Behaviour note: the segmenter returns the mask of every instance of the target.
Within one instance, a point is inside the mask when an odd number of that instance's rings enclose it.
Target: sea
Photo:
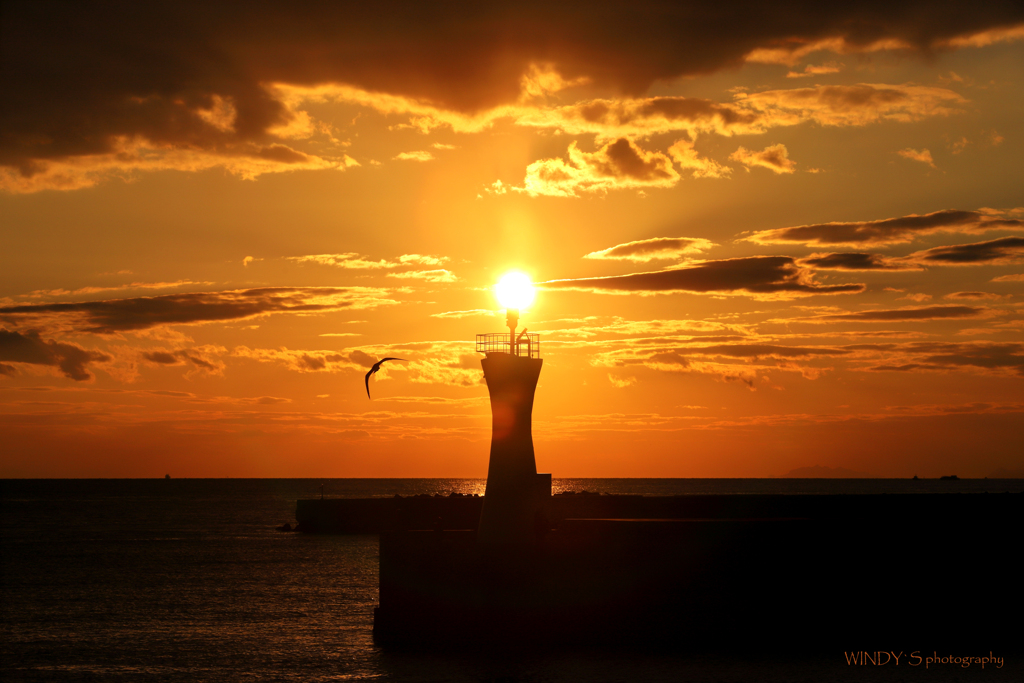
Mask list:
[[[799,644],[766,652],[724,651],[703,654],[681,644],[679,651],[636,652],[611,649],[526,651],[500,643],[482,650],[457,652],[395,651],[376,646],[372,637],[373,610],[377,599],[378,545],[377,536],[310,535],[277,531],[278,525],[294,522],[295,500],[322,496],[358,498],[484,492],[484,479],[90,479],[86,480],[0,480],[0,681],[343,681],[474,682],[515,683],[672,681],[689,682],[1024,680],[1024,662],[1003,653],[1002,665],[963,664],[966,657],[1001,656],[1001,652],[933,652],[948,663],[909,666],[911,652],[933,656],[928,642],[836,644],[836,652],[809,654]],[[783,493],[803,495],[877,493],[1022,492],[1024,480],[750,479],[554,479],[553,491],[656,495]],[[898,664],[850,664],[850,652],[903,652]]]

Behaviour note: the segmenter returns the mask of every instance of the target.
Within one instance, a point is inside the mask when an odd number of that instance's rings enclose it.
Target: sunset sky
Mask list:
[[[981,476],[1024,468],[1024,9],[1017,2],[540,3],[163,3],[62,3],[36,1],[3,3],[0,126],[0,477],[484,477],[491,418],[473,335],[504,328],[492,285],[509,269],[528,273],[540,290],[519,324],[540,334],[544,363],[533,416],[538,469],[558,477],[771,477],[814,465],[890,477]],[[383,355],[410,360],[383,365],[366,397],[362,375]]]

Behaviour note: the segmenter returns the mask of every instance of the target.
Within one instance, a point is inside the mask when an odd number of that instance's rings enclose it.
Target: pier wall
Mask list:
[[[1021,646],[1001,616],[1006,606],[1023,604],[1014,547],[1021,528],[1016,520],[943,519],[938,521],[861,519],[607,520],[570,520],[529,547],[509,554],[478,544],[472,531],[391,532],[380,536],[380,602],[375,614],[375,638],[384,645],[463,648],[494,644],[524,643],[540,646],[654,646],[679,651],[822,651],[892,647],[1020,650]]]
[[[551,529],[558,529],[566,519],[709,519],[780,518],[841,519],[883,522],[898,520],[900,533],[912,534],[914,525],[937,525],[962,519],[978,520],[993,519],[998,523],[1001,516],[1012,514],[1019,516],[1024,499],[1021,494],[940,494],[812,495],[694,495],[661,497],[571,494],[550,496],[545,502],[545,514]],[[477,530],[484,498],[471,496],[416,496],[366,499],[320,499],[298,500],[295,517],[305,531],[326,533],[378,533],[391,531],[424,529]]]

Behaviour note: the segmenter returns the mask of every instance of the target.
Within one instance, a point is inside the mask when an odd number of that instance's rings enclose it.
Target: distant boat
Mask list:
[[[956,475],[945,475],[947,476],[942,476],[941,475],[940,480],[959,480],[959,477]]]
[[[171,478],[169,474],[165,474],[165,479],[169,479]]]

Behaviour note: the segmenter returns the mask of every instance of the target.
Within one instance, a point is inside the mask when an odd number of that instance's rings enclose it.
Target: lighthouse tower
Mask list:
[[[539,335],[527,333],[526,329],[517,335],[519,309],[508,307],[507,312],[508,333],[484,334],[477,335],[476,350],[487,355],[481,362],[490,397],[492,416],[492,436],[486,489],[478,534],[479,543],[492,546],[529,544],[536,540],[538,529],[547,522],[544,515],[545,501],[550,498],[551,474],[537,474],[532,435],[532,412],[535,392],[543,362],[540,356]]]

